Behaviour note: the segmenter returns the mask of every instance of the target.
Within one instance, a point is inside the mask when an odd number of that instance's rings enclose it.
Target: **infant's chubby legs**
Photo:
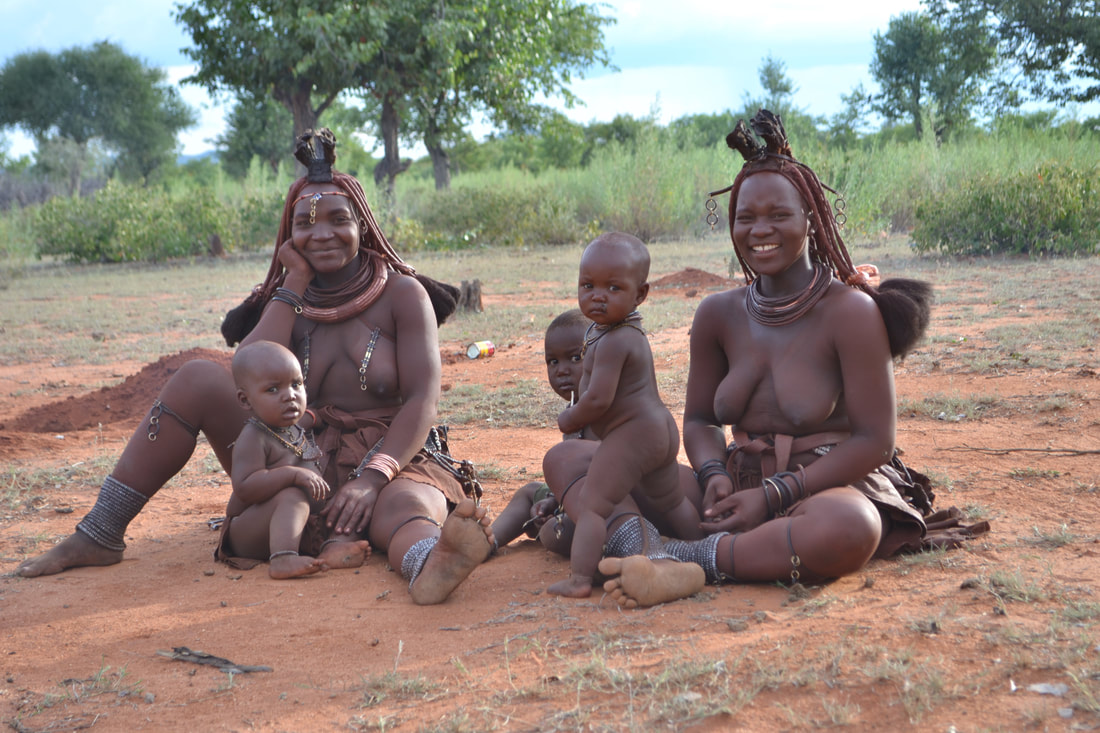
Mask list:
[[[570,554],[571,572],[569,578],[553,584],[548,588],[548,593],[573,598],[585,598],[591,595],[596,574],[608,537],[625,522],[637,521],[638,511],[632,500],[627,497],[622,503],[612,507],[610,513],[614,516],[609,525],[599,511],[581,511],[576,522]]]
[[[229,519],[227,534],[229,542],[234,551],[242,557],[269,560],[269,575],[275,579],[287,579],[301,577],[323,571],[328,568],[321,559],[300,555],[298,550],[310,512],[309,499],[297,487],[288,487],[266,501],[250,505],[238,515]]]
[[[674,462],[643,476],[640,482],[640,487],[646,499],[647,510],[663,520],[662,523],[674,537],[686,540],[700,539],[704,536],[698,507],[686,496],[680,481],[680,465]]]

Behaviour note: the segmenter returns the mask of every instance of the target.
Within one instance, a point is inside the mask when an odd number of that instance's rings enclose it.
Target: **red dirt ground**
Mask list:
[[[568,573],[568,562],[520,540],[476,570],[444,605],[417,608],[408,598],[403,581],[376,556],[359,571],[337,571],[296,581],[273,581],[263,567],[243,573],[212,561],[215,538],[206,521],[222,514],[230,485],[203,445],[193,463],[131,524],[124,563],[36,579],[0,578],[0,718],[16,731],[153,730],[800,730],[845,725],[847,730],[1091,730],[1100,726],[1100,648],[1093,633],[1098,615],[1097,477],[1100,473],[1097,365],[1088,349],[1064,372],[1022,369],[970,373],[952,368],[952,353],[982,346],[979,332],[962,344],[926,345],[936,358],[902,362],[897,371],[899,399],[915,403],[934,393],[989,399],[976,417],[901,415],[898,440],[908,461],[941,484],[936,505],[967,507],[993,524],[992,532],[961,549],[928,557],[873,562],[864,572],[795,597],[778,586],[712,586],[693,599],[625,613],[596,594],[585,602],[549,596],[544,588]],[[5,466],[0,494],[0,570],[7,571],[68,533],[93,502],[99,481],[170,372],[192,355],[228,361],[229,352],[203,351],[105,367],[0,366],[0,458]],[[540,472],[542,453],[560,437],[555,430],[459,425],[450,430],[455,455]],[[496,384],[517,379],[543,379],[541,342],[504,345],[489,359],[452,358],[465,344],[443,343],[445,384]],[[699,299],[730,281],[687,269],[654,281],[654,296]],[[234,675],[160,655],[184,646],[268,670]],[[653,334],[658,366],[687,358],[687,332],[683,329]],[[520,481],[485,479],[489,510],[501,509]],[[11,493],[28,482],[34,486],[24,502]]]

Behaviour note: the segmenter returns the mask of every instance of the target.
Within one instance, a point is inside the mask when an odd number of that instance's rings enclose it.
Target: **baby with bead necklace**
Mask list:
[[[231,474],[233,493],[227,508],[227,520],[217,557],[240,566],[252,565],[247,560],[269,560],[271,578],[284,579],[308,575],[328,569],[360,566],[370,552],[367,541],[335,540],[320,542],[318,522],[308,522],[332,493],[317,464],[321,454],[313,439],[303,377],[297,358],[285,346],[269,341],[260,341],[241,347],[233,357],[232,370],[240,405],[252,414],[234,445]]]

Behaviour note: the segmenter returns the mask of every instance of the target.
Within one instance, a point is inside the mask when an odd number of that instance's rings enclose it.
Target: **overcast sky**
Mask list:
[[[607,121],[622,112],[639,118],[656,110],[662,124],[686,114],[718,112],[738,107],[745,95],[759,96],[758,69],[768,54],[782,61],[796,86],[795,105],[814,115],[831,115],[842,108],[840,96],[861,83],[869,90],[875,87],[866,68],[873,55],[873,34],[886,31],[890,19],[904,12],[920,10],[920,0],[846,0],[840,3],[817,0],[772,0],[760,3],[689,0],[611,0],[602,10],[619,21],[606,30],[606,43],[617,71],[593,69],[572,87],[586,105],[566,112],[576,122]],[[174,83],[193,72],[181,50],[191,42],[172,17],[175,0],[54,0],[47,2],[0,0],[0,63],[19,53],[42,49],[52,52],[75,46],[85,47],[101,40],[112,41],[150,65],[163,68]],[[210,140],[222,132],[225,107],[193,85],[180,86],[182,97],[199,112],[200,123],[179,136],[184,154],[197,154],[213,147]],[[4,136],[11,154],[25,154],[33,146],[24,136],[8,131]]]

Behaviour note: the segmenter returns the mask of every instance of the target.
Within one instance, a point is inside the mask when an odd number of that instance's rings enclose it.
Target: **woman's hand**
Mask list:
[[[373,471],[365,471],[363,475],[343,485],[332,497],[321,513],[326,519],[326,525],[338,535],[361,535],[368,526],[379,494],[385,482],[384,478],[380,473]],[[377,482],[373,477],[377,473]]]
[[[705,512],[708,511],[721,501],[733,494],[733,489],[732,482],[728,475],[724,473],[718,473],[710,476],[706,483],[702,505]]]
[[[278,256],[280,263],[287,269],[287,287],[298,292],[297,287],[303,290],[313,279],[315,274],[310,264],[295,247],[292,239],[288,239],[280,246]]]
[[[728,496],[704,511],[704,520],[701,525],[708,534],[721,531],[734,532],[745,532],[762,524],[768,519],[769,509],[763,487],[758,490],[754,489],[739,491]]]
[[[298,468],[295,479],[295,485],[302,490],[308,496],[315,501],[319,501],[328,497],[330,493],[330,488],[325,480],[319,475],[305,468]]]

